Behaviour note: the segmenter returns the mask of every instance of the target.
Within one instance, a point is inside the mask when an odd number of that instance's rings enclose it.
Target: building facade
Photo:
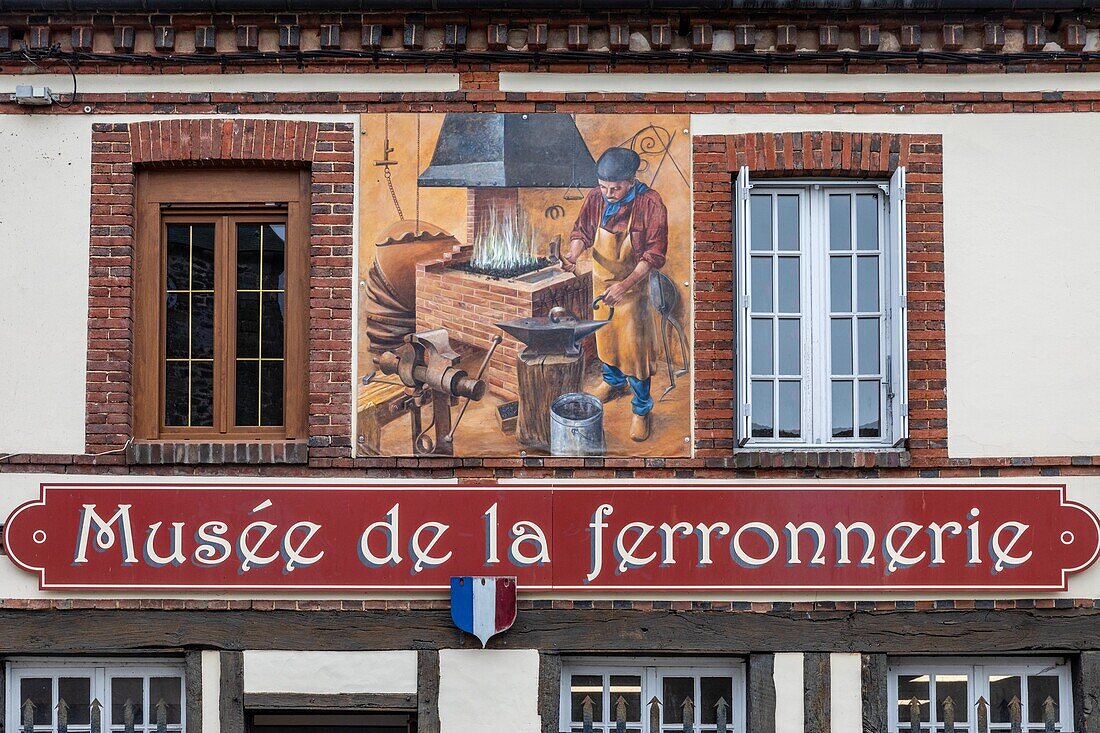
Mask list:
[[[277,3],[0,0],[0,516],[0,729],[10,733],[376,731],[677,732],[1097,731],[1100,722],[1100,390],[1094,356],[1100,273],[1093,194],[1100,194],[1100,16],[1084,3],[639,3]]]

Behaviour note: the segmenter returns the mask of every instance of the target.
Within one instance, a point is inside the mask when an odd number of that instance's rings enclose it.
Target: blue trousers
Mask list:
[[[633,413],[640,416],[648,414],[652,409],[654,405],[650,392],[651,379],[639,380],[632,376],[626,375],[618,368],[603,362],[602,371],[604,381],[611,386],[618,388],[628,383],[633,394],[631,404]]]

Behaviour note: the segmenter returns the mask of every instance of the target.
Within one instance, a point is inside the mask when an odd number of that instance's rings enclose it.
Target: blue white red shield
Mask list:
[[[452,619],[458,628],[477,637],[484,648],[489,638],[510,628],[516,619],[517,582],[515,577],[495,577],[463,576],[451,578],[451,609]]]

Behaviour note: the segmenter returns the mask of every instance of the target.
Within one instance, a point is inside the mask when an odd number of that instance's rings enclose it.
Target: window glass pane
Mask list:
[[[779,320],[779,359],[779,374],[788,375],[797,375],[801,373],[800,354],[800,319],[785,318]]]
[[[237,224],[237,290],[258,290],[260,286],[261,230],[261,226],[256,224]]]
[[[285,224],[265,224],[262,231],[263,240],[262,265],[262,286],[264,290],[281,290],[285,288]]]
[[[212,359],[214,355],[214,293],[194,293],[191,297],[191,359]]]
[[[937,717],[940,721],[944,720],[944,703],[946,699],[950,698],[954,707],[956,722],[963,723],[968,721],[969,706],[968,679],[966,675],[949,675],[936,675]]]
[[[878,270],[879,256],[859,256],[857,267],[857,310],[864,312],[879,310],[879,274]]]
[[[832,381],[832,396],[831,408],[832,418],[832,436],[836,438],[848,438],[853,437],[853,383],[849,381]]]
[[[181,677],[152,677],[150,681],[150,689],[151,723],[156,723],[159,715],[158,705],[162,700],[165,704],[166,721],[169,726],[181,723],[182,716],[181,711],[182,681]]]
[[[167,234],[166,255],[166,289],[170,291],[175,290],[190,290],[190,276],[191,226],[184,224],[167,224],[166,229]]]
[[[202,426],[209,427],[213,425],[213,408],[214,366],[212,361],[192,361],[191,366],[190,425],[195,426]]]
[[[991,675],[989,683],[990,705],[990,721],[994,723],[1010,723],[1010,703],[1013,698],[1019,698],[1021,694],[1021,681],[1019,676]]]
[[[91,679],[84,677],[61,677],[58,682],[58,691],[59,703],[63,699],[68,706],[68,724],[73,725],[88,725],[90,721]]]
[[[696,703],[694,687],[695,679],[691,677],[664,677],[663,682],[663,693],[662,697],[663,709],[663,719],[665,723],[683,723],[683,705],[686,699],[691,697]]]
[[[259,362],[255,360],[238,360],[236,370],[235,395],[235,424],[239,426],[256,426],[260,424],[260,375]]]
[[[752,437],[760,437],[767,438],[774,437],[773,398],[773,382],[769,380],[755,380],[752,382],[751,407]]]
[[[773,311],[772,300],[772,257],[752,257],[751,262],[751,312],[768,313]]]
[[[192,258],[191,279],[191,286],[193,290],[212,290],[215,286],[215,224],[196,224],[191,226],[191,254]]]
[[[279,426],[283,424],[283,412],[284,374],[282,361],[265,361],[261,362],[260,375],[260,403],[261,425],[268,426]]]
[[[1047,675],[1037,676],[1027,677],[1028,691],[1028,721],[1034,723],[1045,723],[1044,706],[1048,698],[1053,701],[1055,719],[1056,723],[1060,712],[1059,681],[1057,677]]]
[[[257,292],[238,292],[237,297],[237,337],[236,354],[237,358],[259,358],[260,294]]]
[[[857,248],[864,250],[873,250],[878,249],[878,203],[877,196],[873,194],[860,194],[856,196],[857,202],[856,215],[857,237]]]
[[[928,675],[903,675],[898,678],[898,718],[902,730],[908,730],[908,723],[912,722],[911,701],[916,698],[920,705],[920,722],[929,722],[929,700],[930,688]]]
[[[181,293],[167,292],[165,302],[165,357],[171,359],[188,358],[190,351],[190,314],[191,297],[187,292]]]
[[[830,260],[830,312],[850,312],[852,308],[852,281],[851,258],[844,256],[832,256]]]
[[[849,194],[831,194],[829,198],[829,216],[830,250],[851,250],[851,198]]]
[[[850,318],[832,318],[831,323],[831,362],[833,375],[847,375],[853,373],[852,341],[852,322]]]
[[[755,250],[772,250],[772,196],[764,194],[750,196],[750,224],[751,228],[750,237],[750,249]]]
[[[880,418],[879,411],[880,381],[863,380],[859,382],[859,412],[860,426],[859,433],[860,437],[880,437]]]
[[[111,726],[123,725],[126,719],[126,706],[129,701],[132,708],[133,719],[137,724],[142,724],[144,720],[144,682],[143,678],[123,677],[116,677],[111,680]]]
[[[788,313],[797,313],[800,309],[799,257],[779,257],[778,274],[778,311]]]
[[[752,340],[751,344],[752,358],[751,370],[753,374],[767,375],[773,373],[773,320],[769,318],[755,318],[751,320],[752,332]]]
[[[285,318],[284,300],[285,296],[281,293],[263,293],[261,317],[262,323],[262,358],[283,358]]]
[[[593,720],[598,721],[602,720],[603,681],[601,675],[572,675],[570,691],[571,711],[572,722],[583,722],[583,702],[586,697],[590,697],[593,703]]]
[[[33,705],[33,720],[35,725],[51,725],[54,706],[53,697],[53,681],[49,678],[23,678],[20,683],[20,707],[18,718],[21,723],[24,719],[25,704],[29,700]]]
[[[171,361],[166,364],[165,371],[165,425],[170,426],[184,426],[188,425],[189,409],[189,398],[190,370],[188,362],[175,362]]]
[[[728,724],[731,720],[730,709],[732,698],[732,679],[728,677],[703,677],[700,681],[700,710],[701,724],[706,725],[716,723],[717,704],[720,698],[726,702],[726,720]]]
[[[866,375],[878,374],[880,366],[879,339],[879,318],[859,318],[858,323],[858,355],[859,373]]]
[[[799,197],[791,195],[781,195],[777,197],[778,219],[778,250],[795,251],[799,249]]]
[[[792,380],[784,380],[779,382],[779,438],[800,438],[801,382]]]
[[[611,675],[610,680],[610,696],[613,712],[612,719],[617,721],[619,697],[623,698],[626,704],[626,722],[641,722],[641,677],[632,675]]]

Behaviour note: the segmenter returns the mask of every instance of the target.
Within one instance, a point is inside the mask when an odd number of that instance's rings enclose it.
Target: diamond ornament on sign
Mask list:
[[[516,594],[517,586],[516,577],[478,576],[451,577],[451,613],[453,621],[458,628],[477,637],[484,648],[491,637],[509,629],[515,621],[517,609]]]

